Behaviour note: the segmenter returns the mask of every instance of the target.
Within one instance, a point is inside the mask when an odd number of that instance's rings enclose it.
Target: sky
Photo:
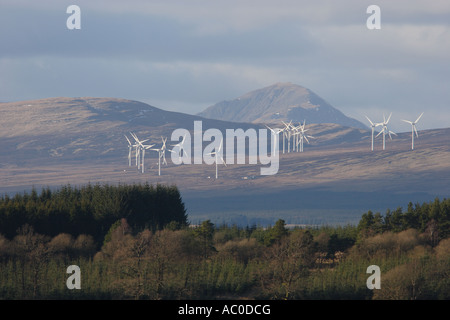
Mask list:
[[[417,130],[450,127],[450,0],[370,0],[319,0],[313,1],[291,0],[209,0],[205,1],[195,0],[81,0],[0,0],[0,102],[57,97],[108,97],[138,100],[165,110],[195,114],[218,102],[234,99],[248,92],[279,82],[291,82],[308,88],[345,114],[367,124],[366,116],[377,122],[392,112],[390,129],[399,132],[409,131],[411,127],[400,119],[414,120],[424,111],[423,116],[417,126]],[[66,22],[71,16],[66,9],[71,5],[79,5],[81,29],[68,29]],[[366,13],[370,4],[380,7],[380,29],[368,29],[366,22],[373,13]]]

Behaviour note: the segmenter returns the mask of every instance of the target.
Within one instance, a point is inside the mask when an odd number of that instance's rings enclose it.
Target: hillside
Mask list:
[[[339,124],[343,126],[367,129],[367,127],[362,123],[346,116],[312,91],[301,86],[290,83],[276,83],[276,84],[247,93],[235,99],[220,102],[214,105],[209,107],[198,115],[206,118],[239,122],[268,123],[286,121],[303,122],[305,119],[307,123],[330,123]]]
[[[9,157],[1,163],[13,163],[18,165],[32,161],[33,165],[55,161],[62,164],[66,161],[73,160],[81,161],[98,159],[115,162],[123,158],[124,151],[127,147],[127,142],[124,135],[129,135],[130,131],[134,132],[142,139],[149,139],[148,143],[161,144],[161,136],[169,136],[177,128],[193,130],[194,121],[202,121],[203,129],[216,128],[221,130],[238,128],[261,127],[253,124],[237,123],[200,118],[202,117],[163,110],[141,102],[114,98],[71,98],[63,97],[8,103],[0,103],[0,146],[2,150],[0,158]]]

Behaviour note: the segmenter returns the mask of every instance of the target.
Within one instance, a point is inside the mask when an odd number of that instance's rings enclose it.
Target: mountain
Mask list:
[[[198,115],[206,118],[238,122],[267,123],[286,121],[303,122],[305,119],[307,123],[333,123],[348,127],[367,129],[367,127],[362,123],[346,116],[312,91],[308,89],[298,85],[290,83],[276,83],[276,84],[250,92],[232,100],[220,102],[214,105],[209,107]]]

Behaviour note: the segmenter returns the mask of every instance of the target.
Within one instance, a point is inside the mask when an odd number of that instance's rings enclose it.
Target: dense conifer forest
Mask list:
[[[57,190],[44,189],[39,193],[35,190],[12,197],[4,196],[0,199],[0,299],[284,299],[450,299],[450,200],[446,199],[420,204],[408,204],[407,209],[399,208],[381,213],[365,212],[357,225],[333,226],[288,229],[282,219],[268,227],[257,226],[215,225],[207,220],[196,226],[189,225],[187,213],[178,190],[175,186],[147,185],[89,185],[81,187],[64,186]],[[378,265],[381,271],[381,289],[368,289],[366,282],[368,278],[367,266]],[[69,276],[66,270],[71,264],[80,267],[81,289],[69,289],[66,282]]]

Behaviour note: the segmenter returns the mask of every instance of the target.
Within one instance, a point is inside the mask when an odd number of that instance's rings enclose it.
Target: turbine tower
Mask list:
[[[165,159],[166,144],[167,138],[163,139],[165,138],[161,137],[162,139],[162,144],[161,148],[157,149],[151,149],[158,152],[158,174],[160,177],[161,169],[161,159],[163,159],[163,164],[167,165],[166,158]]]
[[[293,131],[292,126],[292,121],[291,121],[287,124],[283,121],[282,121],[285,126],[284,131],[284,137],[287,138],[288,142],[288,154],[290,151],[290,142],[292,135]],[[283,153],[285,152],[284,139],[283,141]]]
[[[141,169],[142,173],[144,173],[144,169],[145,165],[144,167],[145,150],[146,150],[152,147],[154,145],[143,145],[142,148],[142,158]]]
[[[299,125],[297,128],[299,131],[295,133],[298,137],[297,144],[297,151],[299,152],[303,152],[304,148],[303,149],[304,143],[304,139],[309,145],[309,141],[308,138],[314,138],[313,136],[307,135],[306,136],[306,131],[308,131],[308,129],[305,129],[306,124],[306,120],[305,119],[303,125]]]
[[[183,137],[182,141],[177,144],[171,146],[173,147],[172,150],[168,150],[173,153],[178,153],[179,160],[181,163],[182,154],[184,151],[184,147],[183,147],[185,142],[186,134]],[[175,151],[176,148],[178,148],[178,151]]]
[[[149,140],[150,139],[148,139],[141,141],[138,139],[137,135],[131,132],[129,133],[132,135],[136,142],[135,146],[134,144],[136,151],[136,165],[139,171],[139,168],[141,168],[143,173],[144,171],[143,164],[141,164],[141,150],[143,154],[142,161],[143,163],[145,155],[145,150],[148,149],[154,145],[143,145],[143,143]]]
[[[129,149],[128,158],[128,162],[130,168],[131,166],[131,162],[132,150],[134,145],[131,142],[126,135],[124,135],[126,139],[128,142],[128,151]]]
[[[221,154],[220,156],[220,151],[222,147],[223,142],[223,138],[220,143],[220,145],[218,149],[212,152],[207,154],[208,155],[215,155],[216,174],[216,179],[218,179],[218,163],[219,157],[225,166],[227,166],[222,156]]]
[[[412,150],[414,150],[414,133],[418,138],[418,133],[416,127],[417,122],[419,121],[423,114],[423,112],[414,122],[407,120],[401,120],[410,124],[411,124],[412,128],[411,130],[412,132]]]
[[[370,122],[372,131],[372,136],[371,136],[372,138],[371,149],[373,152],[374,148],[374,133],[375,127],[382,125],[384,124],[380,123],[373,123],[366,115],[367,120]]]
[[[383,123],[381,124],[383,127],[382,131],[377,135],[377,137],[381,134],[383,134],[383,150],[385,150],[385,146],[386,134],[387,136],[387,133],[392,141],[392,137],[391,134],[397,135],[396,134],[388,129],[387,125],[392,115],[392,113],[391,113],[388,118],[387,121],[384,115],[383,116]]]
[[[276,128],[270,128],[270,127],[266,125],[266,126],[274,135],[273,143],[275,144],[276,143],[280,140],[278,140],[278,135],[284,131],[284,129]],[[278,147],[277,145],[277,149],[278,151]]]

